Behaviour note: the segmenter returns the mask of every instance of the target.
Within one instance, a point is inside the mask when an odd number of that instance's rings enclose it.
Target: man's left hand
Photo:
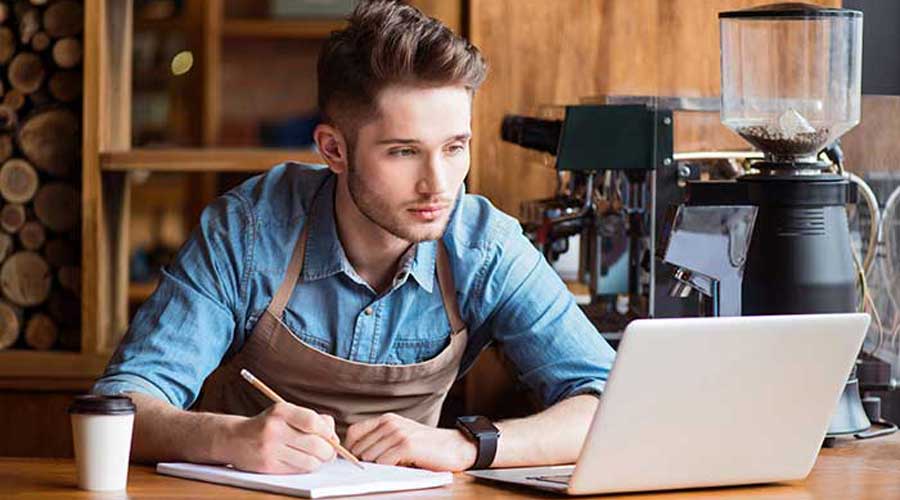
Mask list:
[[[381,416],[356,423],[349,427],[343,444],[360,460],[382,464],[410,466],[438,471],[461,471],[470,468],[475,462],[477,451],[475,443],[469,440],[458,430],[431,427],[395,414],[388,413]]]

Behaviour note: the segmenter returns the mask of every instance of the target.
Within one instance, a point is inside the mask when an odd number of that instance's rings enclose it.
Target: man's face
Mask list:
[[[377,117],[359,128],[350,156],[348,179],[349,192],[358,208],[368,219],[396,237],[412,242],[439,239],[444,232],[457,194],[469,168],[469,142],[471,135],[471,96],[464,87],[426,87],[392,86],[381,91],[376,101],[379,111]]]

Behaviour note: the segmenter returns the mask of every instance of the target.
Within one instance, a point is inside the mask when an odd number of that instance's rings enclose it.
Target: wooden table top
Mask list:
[[[885,500],[900,499],[900,433],[887,437],[864,441],[846,439],[839,441],[836,447],[822,451],[810,476],[804,481],[788,484],[770,485],[600,497],[609,498],[680,500],[688,498],[805,500],[834,499],[848,500],[859,499]],[[127,493],[94,493],[77,490],[74,461],[70,459],[41,459],[0,458],[0,498],[33,499],[69,499],[104,498],[157,499],[186,497],[204,499],[276,499],[284,496],[159,475],[149,466],[133,465],[130,470]],[[560,498],[555,495],[524,489],[505,487],[476,481],[463,474],[457,474],[452,485],[441,488],[352,498],[385,498],[467,499]]]

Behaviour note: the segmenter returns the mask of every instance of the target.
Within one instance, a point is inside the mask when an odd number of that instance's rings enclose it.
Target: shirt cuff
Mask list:
[[[144,378],[139,376],[128,374],[117,374],[100,378],[94,385],[91,392],[100,395],[115,395],[127,392],[136,392],[149,395],[170,403],[174,404],[168,396],[156,385]]]
[[[597,379],[599,380],[592,380],[581,383],[577,385],[565,392],[557,399],[556,403],[572,397],[586,394],[590,394],[600,398],[605,387],[606,381]]]

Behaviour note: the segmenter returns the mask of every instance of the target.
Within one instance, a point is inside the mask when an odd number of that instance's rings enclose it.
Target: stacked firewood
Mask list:
[[[79,350],[81,276],[80,260],[81,180],[81,104],[84,13],[81,0],[0,0],[0,160],[0,318],[0,348],[62,349]]]

